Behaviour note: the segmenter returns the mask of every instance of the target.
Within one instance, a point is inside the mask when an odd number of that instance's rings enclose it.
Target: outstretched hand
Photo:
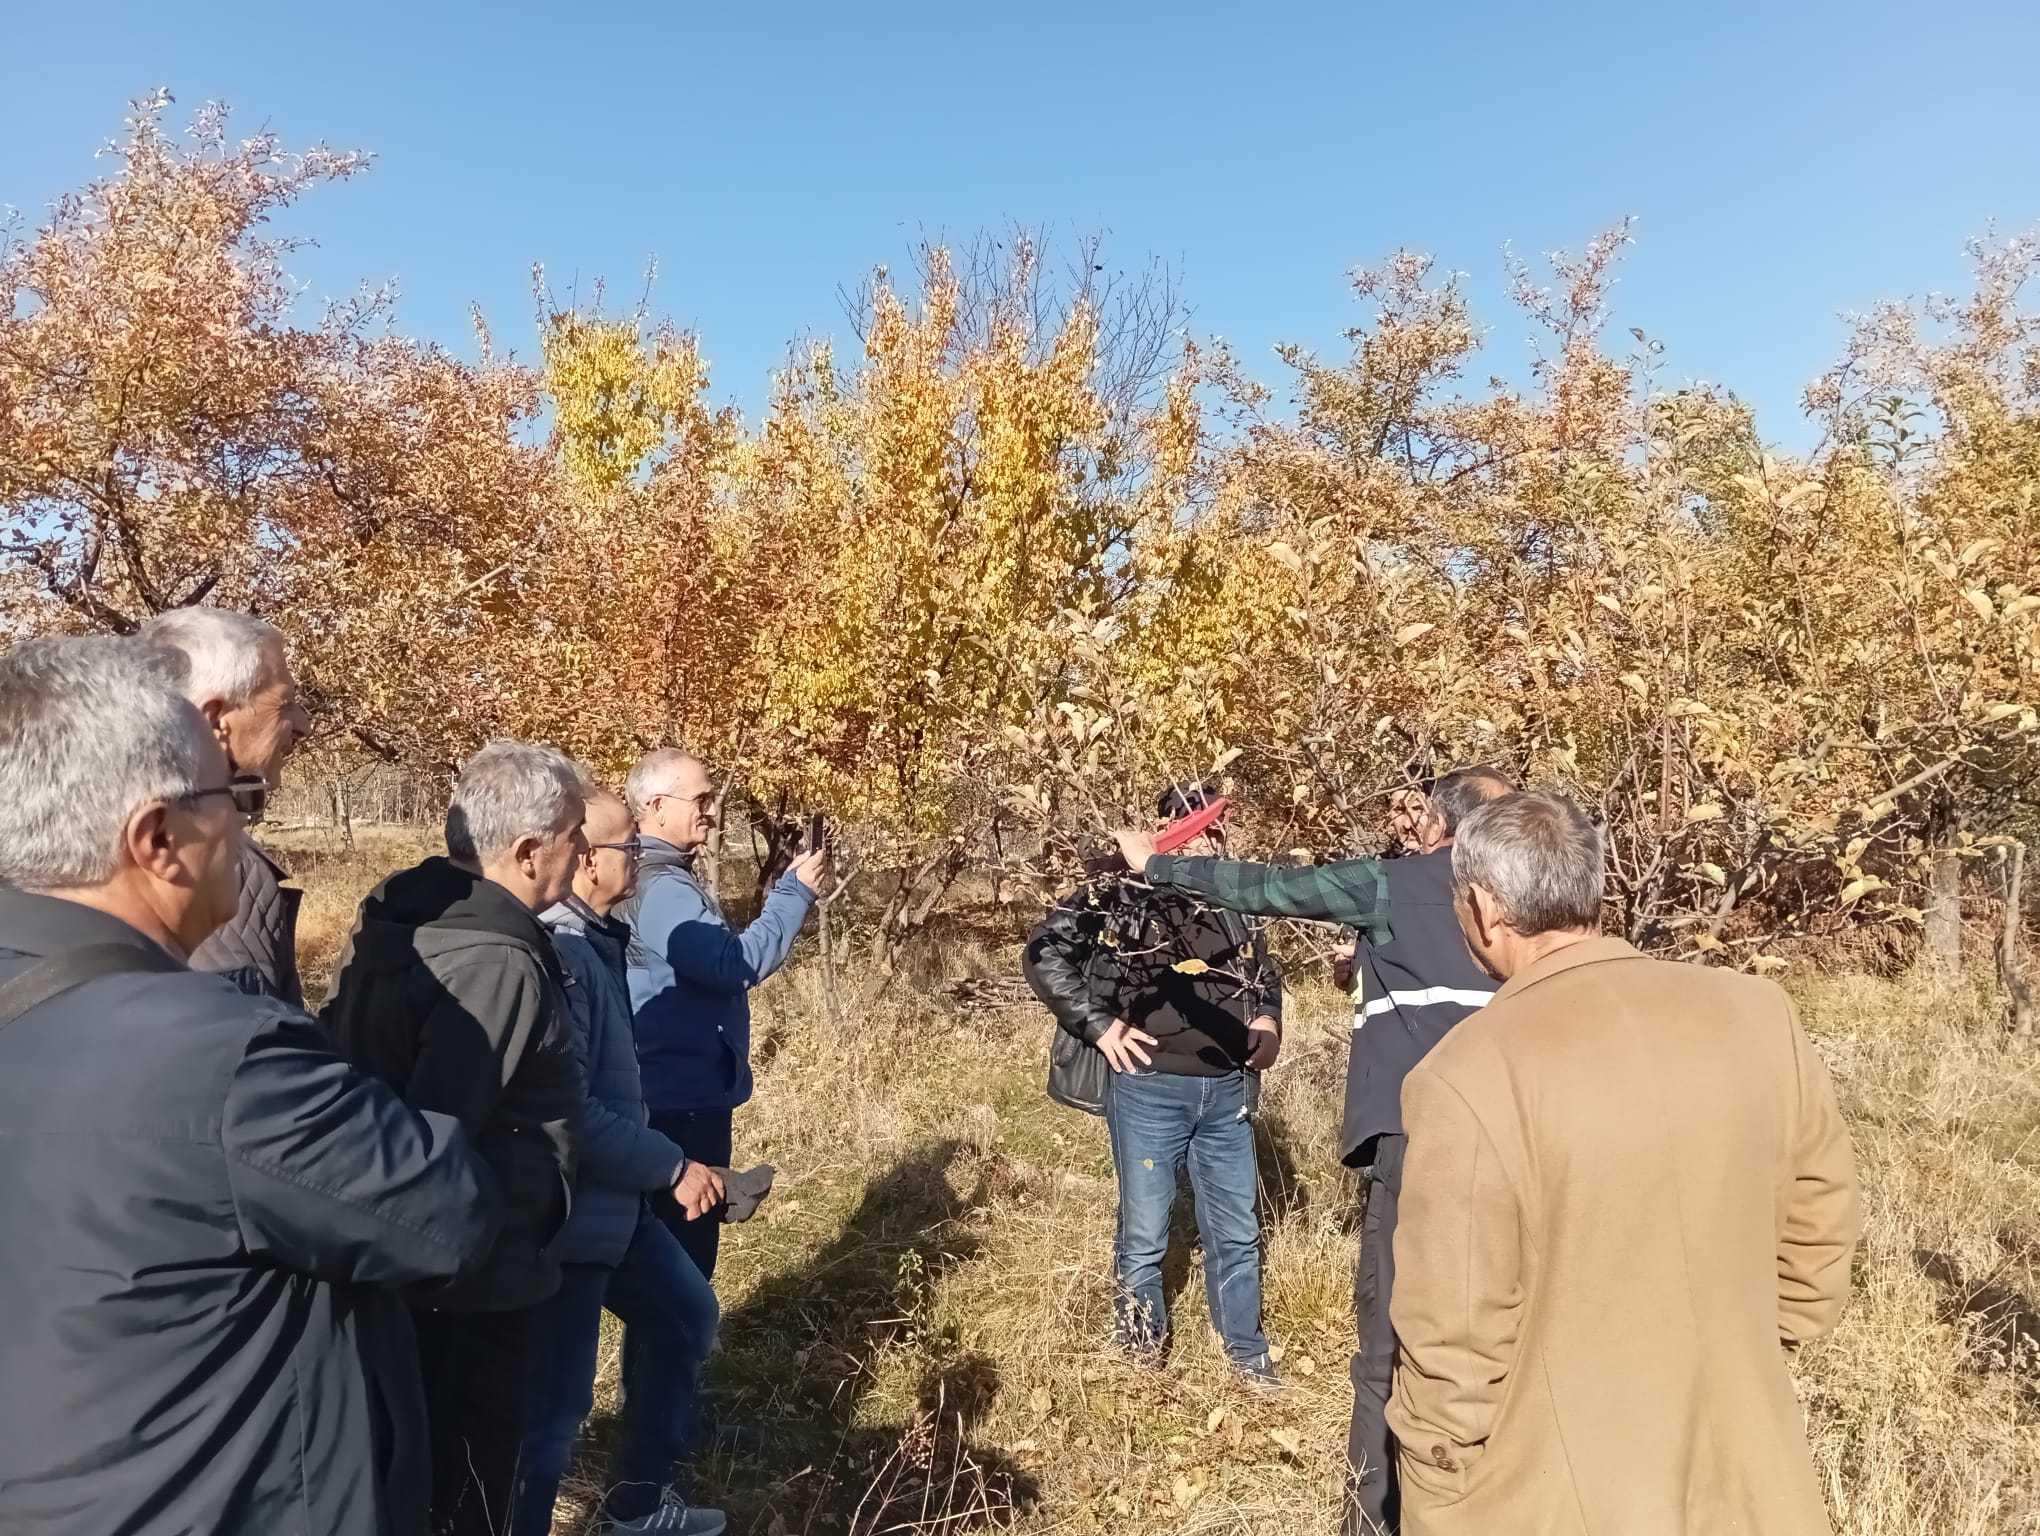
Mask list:
[[[1146,864],[1156,853],[1154,836],[1150,832],[1130,829],[1117,830],[1114,835],[1126,864],[1137,875],[1145,874]]]

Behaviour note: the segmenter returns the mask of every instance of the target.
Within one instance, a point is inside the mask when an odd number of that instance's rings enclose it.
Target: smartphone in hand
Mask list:
[[[810,817],[803,848],[803,852],[811,852],[824,848],[826,840],[826,826],[823,816],[818,813]]]

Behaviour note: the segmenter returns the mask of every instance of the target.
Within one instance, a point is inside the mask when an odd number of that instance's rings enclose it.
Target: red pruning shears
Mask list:
[[[1229,802],[1228,797],[1220,796],[1194,811],[1170,823],[1154,835],[1154,848],[1158,854],[1172,852],[1190,842],[1208,829],[1225,814]]]

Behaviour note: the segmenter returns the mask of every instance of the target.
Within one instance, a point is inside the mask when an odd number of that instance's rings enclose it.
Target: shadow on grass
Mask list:
[[[974,1428],[996,1400],[1001,1383],[993,1361],[964,1351],[931,1314],[933,1284],[946,1270],[981,1251],[973,1212],[983,1204],[979,1190],[959,1197],[947,1178],[959,1144],[945,1141],[916,1150],[873,1179],[837,1237],[804,1265],[768,1280],[725,1316],[706,1385],[714,1445],[695,1469],[694,1488],[701,1501],[727,1509],[733,1532],[867,1536],[909,1532],[956,1533],[1005,1526],[1038,1497],[1034,1479],[1003,1452],[973,1443]],[[909,1348],[922,1368],[917,1408],[902,1422],[873,1424],[864,1408],[887,1348]],[[608,1443],[613,1425],[590,1423],[599,1443]]]
[[[2040,1316],[2029,1297],[2005,1281],[2002,1273],[1985,1276],[1966,1275],[1958,1261],[1945,1253],[1922,1248],[1912,1254],[1916,1268],[1943,1288],[1942,1318],[1968,1329],[1972,1364],[1981,1372],[2008,1371],[2020,1379],[2022,1398],[2029,1408],[2040,1407]],[[2022,1245],[2015,1234],[1999,1233],[1997,1240],[2009,1259],[2020,1258]]]

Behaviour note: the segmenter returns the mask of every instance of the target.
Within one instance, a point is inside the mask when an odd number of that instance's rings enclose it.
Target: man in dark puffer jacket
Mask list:
[[[1158,1358],[1170,1331],[1161,1275],[1179,1176],[1187,1164],[1196,1198],[1210,1314],[1234,1366],[1256,1385],[1278,1384],[1262,1324],[1256,1162],[1250,1121],[1259,1072],[1273,1065],[1280,1045],[1281,985],[1256,926],[1232,914],[1127,881],[1083,893],[1057,906],[1029,940],[1025,963],[1030,981],[1065,1029],[1099,1049],[1113,1070],[1104,1101],[1120,1194],[1115,1254],[1117,1339],[1138,1357]],[[1205,786],[1176,786],[1162,793],[1156,810],[1165,822],[1208,803],[1216,792]],[[1223,832],[1215,828],[1191,846],[1216,852]]]
[[[225,751],[232,774],[258,776],[272,789],[279,785],[283,762],[309,732],[310,720],[300,701],[280,631],[253,615],[207,607],[166,610],[142,626],[141,638],[183,659],[183,692],[203,715]],[[193,952],[192,968],[223,973],[244,991],[304,1005],[296,957],[297,917],[303,891],[282,884],[283,872],[243,830],[237,840],[238,897],[235,914]]]

